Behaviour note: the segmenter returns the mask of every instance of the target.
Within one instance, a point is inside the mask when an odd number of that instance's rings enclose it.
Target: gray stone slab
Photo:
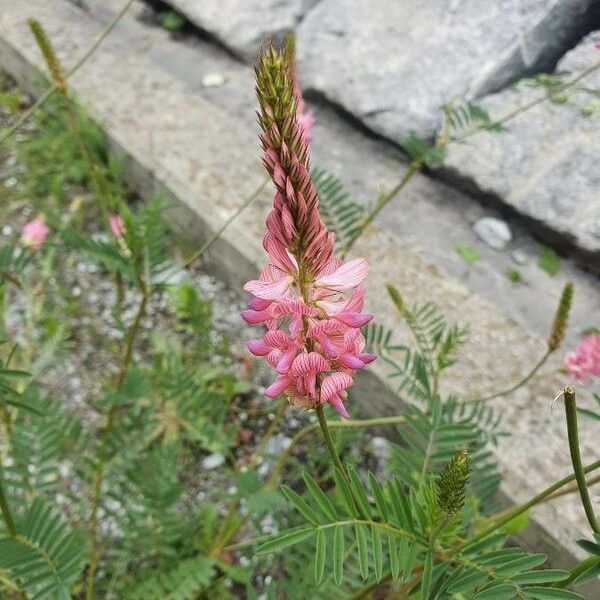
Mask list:
[[[160,191],[181,208],[170,212],[174,226],[199,240],[218,228],[250,192],[263,180],[255,129],[226,109],[247,104],[239,98],[214,103],[194,91],[157,57],[176,53],[172,41],[162,32],[145,27],[131,13],[72,81],[73,88],[92,116],[100,122],[113,145],[125,156],[128,176],[146,196]],[[373,226],[356,247],[356,254],[367,257],[373,268],[369,277],[369,308],[384,325],[394,328],[400,341],[409,339],[383,289],[383,283],[393,281],[410,301],[436,300],[449,319],[467,320],[471,327],[471,339],[445,384],[444,391],[471,395],[497,384],[513,381],[544,349],[543,340],[505,316],[497,306],[470,292],[466,286],[424,257],[412,224],[401,220],[401,211],[386,212],[384,220]],[[549,402],[565,379],[552,371],[520,393],[496,403],[514,437],[501,441],[497,453],[505,479],[502,491],[515,502],[522,501],[570,470],[562,414],[550,411]],[[26,4],[0,0],[0,65],[30,86],[42,64],[25,23],[29,15],[43,21],[66,67],[74,63],[121,2],[109,0],[85,14],[74,10],[61,0],[31,0]],[[226,230],[211,256],[220,273],[236,290],[244,280],[254,276],[265,260],[260,242],[262,229],[271,194],[266,193]],[[538,508],[533,514],[534,528],[528,530],[529,539],[550,540],[559,564],[568,564],[570,554],[582,555],[572,541],[587,532],[586,522],[576,497],[570,495]],[[368,159],[357,149],[347,151],[348,140],[341,140],[336,147],[336,169],[351,173],[351,186],[358,190],[356,166],[367,161],[364,180],[374,189],[400,174],[401,167],[392,157]],[[384,364],[377,364],[358,383],[354,397],[363,413],[389,414],[401,410],[401,402],[391,394]],[[582,451],[592,457],[596,447],[590,422],[582,422]],[[418,195],[431,189],[431,182],[420,177],[408,200],[418,206]],[[314,146],[336,131],[325,127],[325,117],[315,134]],[[231,80],[251,82],[251,74],[231,69]],[[450,235],[453,225],[451,221],[438,236]],[[438,206],[443,209],[443,186],[439,186]],[[398,231],[408,232],[405,239],[398,239]],[[450,201],[462,198],[455,192]],[[368,147],[377,152],[376,142]]]
[[[570,44],[574,45],[578,34],[591,15],[592,0],[453,0],[372,0],[365,2],[342,0],[322,0],[303,20],[298,29],[298,46],[305,85],[323,94],[379,133],[398,142],[412,132],[425,136],[431,136],[440,123],[440,106],[456,97],[478,96],[498,89],[528,73],[551,67]]]
[[[507,132],[500,134],[484,132],[473,136],[463,145],[450,145],[445,177],[469,180],[480,191],[498,198],[518,212],[536,221],[547,237],[559,243],[561,238],[585,252],[589,268],[599,271],[600,267],[600,141],[600,102],[590,93],[582,90],[568,93],[568,104],[545,102],[524,113],[510,122]],[[600,31],[587,37],[558,63],[557,70],[567,80],[600,61],[600,53],[593,45],[600,37]],[[484,98],[481,104],[496,118],[515,110],[543,94],[541,90],[519,86]],[[581,83],[583,87],[600,88],[600,72],[596,72]],[[585,117],[586,111],[596,106],[596,113]]]
[[[212,35],[236,54],[253,63],[260,47],[269,36],[280,42],[287,33],[293,30],[307,11],[317,0],[169,0],[168,4],[175,8],[195,25]]]

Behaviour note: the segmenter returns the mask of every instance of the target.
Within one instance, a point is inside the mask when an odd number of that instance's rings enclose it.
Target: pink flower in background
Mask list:
[[[109,223],[110,229],[112,233],[115,237],[119,238],[123,236],[125,232],[125,228],[123,220],[118,214],[114,214],[109,216]]]
[[[600,376],[600,334],[593,334],[587,336],[577,345],[575,349],[567,354],[564,360],[564,364],[568,372],[571,376],[579,381],[586,382],[591,376]]]
[[[600,50],[600,40],[597,40],[594,44],[595,48],[598,50]]]
[[[49,232],[49,229],[46,224],[43,216],[40,215],[26,224],[23,228],[21,236],[21,242],[28,247],[37,250],[41,248]]]
[[[361,285],[368,272],[368,264],[363,258],[344,262],[334,256],[334,236],[327,229],[320,215],[318,194],[309,174],[308,139],[299,112],[302,108],[295,82],[295,73],[289,52],[278,52],[269,46],[262,54],[257,72],[257,91],[261,108],[259,119],[262,129],[263,161],[276,187],[273,208],[266,219],[267,231],[262,244],[270,260],[257,279],[243,287],[254,296],[242,316],[249,324],[263,324],[267,330],[264,336],[248,342],[248,350],[258,356],[264,356],[277,372],[277,377],[264,393],[270,398],[285,394],[292,405],[311,408],[328,402],[344,419],[349,417],[344,404],[348,389],[353,383],[356,370],[375,360],[376,356],[364,351],[365,342],[360,328],[372,319],[372,315],[363,313],[365,290]]]

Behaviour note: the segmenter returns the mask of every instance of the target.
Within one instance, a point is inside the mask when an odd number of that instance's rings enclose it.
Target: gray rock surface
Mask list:
[[[169,0],[168,3],[201,29],[213,36],[239,56],[251,62],[255,60],[260,46],[268,36],[280,41],[288,31],[292,31],[305,13],[317,0]]]
[[[546,230],[551,230],[590,254],[589,267],[597,271],[600,267],[600,173],[598,166],[600,159],[600,102],[590,93],[581,89],[568,94],[568,103],[545,102],[517,117],[508,124],[509,130],[501,135],[485,132],[473,136],[464,144],[450,144],[446,176],[470,180],[481,191],[499,198],[520,213],[535,220]],[[544,94],[542,90],[520,86],[484,98],[481,103],[494,118],[507,114]],[[567,80],[600,61],[600,53],[594,46],[595,41],[600,40],[600,31],[588,36],[557,65],[557,73],[563,74]],[[581,82],[587,88],[600,88],[600,70]],[[546,233],[550,237],[559,237],[554,233]]]
[[[298,48],[304,83],[341,106],[378,133],[400,142],[412,131],[420,135],[432,135],[439,123],[441,106],[455,97],[484,94],[498,89],[528,73],[551,67],[566,49],[577,41],[583,23],[590,20],[592,0],[435,0],[371,1],[322,0],[307,15],[298,28]]]

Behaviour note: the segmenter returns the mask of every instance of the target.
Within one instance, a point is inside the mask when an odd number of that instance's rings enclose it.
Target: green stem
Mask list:
[[[4,482],[2,474],[2,466],[0,463],[0,509],[7,531],[11,537],[15,537],[18,533],[5,493],[4,488]]]
[[[552,350],[547,350],[545,354],[541,358],[528,373],[517,382],[508,388],[482,397],[468,399],[463,401],[463,403],[485,402],[494,399],[512,394],[517,390],[529,382],[547,361],[552,353]]]
[[[594,533],[600,533],[600,528],[595,516],[585,478],[581,457],[578,430],[576,402],[576,393],[573,388],[567,387],[564,391],[565,408],[569,446],[571,459],[574,472],[577,483],[582,504],[589,524]]]
[[[324,407],[320,404],[316,406],[315,411],[317,415],[319,425],[321,430],[329,452],[333,462],[347,482],[350,487],[350,482],[346,470],[339,457],[329,429],[327,421],[324,414]]]

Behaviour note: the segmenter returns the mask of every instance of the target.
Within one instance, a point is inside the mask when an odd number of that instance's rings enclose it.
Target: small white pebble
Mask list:
[[[223,85],[227,82],[227,78],[223,74],[219,73],[207,73],[202,79],[202,86],[206,88],[219,87]]]

